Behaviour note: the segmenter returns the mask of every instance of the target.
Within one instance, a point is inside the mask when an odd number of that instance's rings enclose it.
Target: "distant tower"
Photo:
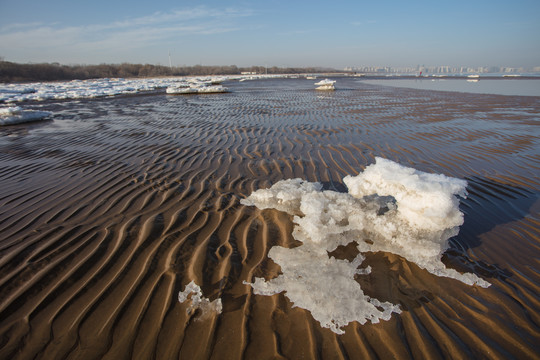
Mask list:
[[[169,62],[169,66],[172,71],[172,65],[170,51],[168,52]]]

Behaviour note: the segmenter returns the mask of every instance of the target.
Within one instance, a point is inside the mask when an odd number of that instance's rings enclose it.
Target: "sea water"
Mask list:
[[[419,89],[424,90],[449,91],[458,92],[489,94],[525,96],[540,96],[540,78],[536,79],[491,79],[473,78],[467,79],[463,78],[459,79],[455,79],[443,78],[439,79],[431,78],[419,78],[417,79],[382,79],[364,80],[360,81],[367,84]]]

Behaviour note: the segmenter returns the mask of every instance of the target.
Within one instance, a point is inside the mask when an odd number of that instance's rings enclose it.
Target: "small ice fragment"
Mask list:
[[[325,79],[313,84],[318,87],[315,89],[318,90],[322,90],[326,91],[331,90],[335,90],[335,85],[333,85],[337,82],[334,80]]]
[[[182,303],[188,301],[192,301],[187,310],[187,312],[191,314],[197,309],[201,309],[203,317],[210,312],[214,312],[220,314],[222,310],[222,303],[220,298],[213,301],[211,301],[207,298],[203,297],[201,288],[192,281],[185,287],[184,291],[180,291],[178,295],[178,300]]]

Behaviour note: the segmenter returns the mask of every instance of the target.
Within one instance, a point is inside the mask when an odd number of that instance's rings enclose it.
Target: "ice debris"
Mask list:
[[[316,87],[317,85],[316,90],[322,90],[324,91],[335,90],[335,85],[336,81],[334,80],[324,79],[314,84]]]
[[[5,125],[12,125],[27,122],[42,120],[52,115],[50,112],[30,110],[25,110],[20,107],[16,106],[11,106],[9,107],[0,108],[0,126]]]
[[[202,313],[202,317],[210,313],[214,312],[220,314],[222,310],[222,303],[220,297],[213,301],[211,301],[207,298],[203,297],[202,291],[200,287],[196,285],[194,281],[192,281],[185,287],[184,291],[180,291],[178,295],[178,300],[182,303],[188,301],[192,301],[187,309],[188,313],[192,314],[195,310],[200,309]]]

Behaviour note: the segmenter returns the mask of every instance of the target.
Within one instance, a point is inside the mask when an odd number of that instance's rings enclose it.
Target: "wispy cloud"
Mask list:
[[[0,27],[0,51],[4,54],[8,54],[11,50],[24,49],[34,49],[34,50],[55,48],[59,50],[67,48],[84,51],[107,50],[122,48],[142,48],[150,44],[190,35],[210,35],[235,31],[240,29],[239,18],[253,16],[252,10],[231,8],[217,9],[201,6],[195,8],[165,12],[157,12],[146,16],[122,19],[111,22],[77,26],[63,26],[59,24],[34,23],[22,24],[13,24]]]
[[[29,28],[33,28],[42,26],[46,25],[42,22],[33,22],[31,23],[19,23],[5,24],[1,26],[0,27],[0,32],[4,33],[8,33],[13,32],[24,30]]]
[[[236,9],[232,8],[220,9],[214,9],[202,6],[186,10],[176,10],[168,12],[157,12],[147,16],[116,21],[103,27],[106,28],[125,28],[145,26],[161,26],[165,24],[178,23],[180,22],[185,23],[197,21],[211,20],[220,22],[229,21],[236,18],[254,15],[252,11],[247,9]]]

